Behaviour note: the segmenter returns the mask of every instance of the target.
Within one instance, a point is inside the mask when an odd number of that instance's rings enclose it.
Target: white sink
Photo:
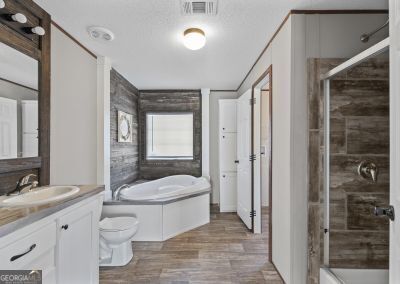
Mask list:
[[[0,206],[6,207],[27,206],[39,205],[47,203],[61,200],[69,197],[79,192],[79,188],[75,186],[49,186],[51,187],[36,188],[32,191],[16,196],[10,197],[0,201]]]

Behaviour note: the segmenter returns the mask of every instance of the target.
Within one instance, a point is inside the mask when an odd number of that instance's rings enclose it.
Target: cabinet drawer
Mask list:
[[[0,269],[37,269],[46,270],[54,267],[55,259],[54,253],[56,242],[56,223],[53,222],[34,231],[30,234],[24,236],[12,243],[0,248]],[[47,254],[49,261],[44,262],[38,260]],[[39,266],[37,267],[28,267],[30,266]]]

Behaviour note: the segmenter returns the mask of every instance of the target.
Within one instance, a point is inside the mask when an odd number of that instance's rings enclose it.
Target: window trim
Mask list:
[[[144,160],[149,162],[176,161],[195,161],[195,112],[193,111],[184,110],[182,111],[144,111],[144,135],[143,139],[144,155]],[[148,115],[184,115],[187,114],[192,114],[192,136],[193,134],[192,143],[192,149],[193,149],[191,157],[187,157],[183,156],[182,157],[174,156],[158,156],[153,158],[148,156],[147,149],[147,119]]]

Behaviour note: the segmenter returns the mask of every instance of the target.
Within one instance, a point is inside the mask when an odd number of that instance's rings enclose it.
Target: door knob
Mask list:
[[[395,212],[394,207],[390,205],[389,207],[375,207],[374,210],[374,215],[377,216],[384,216],[388,217],[391,221],[394,221],[395,217]]]

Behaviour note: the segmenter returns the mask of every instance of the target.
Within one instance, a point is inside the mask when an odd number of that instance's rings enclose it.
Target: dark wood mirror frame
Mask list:
[[[12,190],[20,177],[30,173],[36,174],[41,185],[48,185],[50,181],[50,50],[51,28],[51,18],[49,14],[31,0],[5,0],[6,6],[0,10],[0,42],[5,44],[37,60],[39,68],[38,72],[39,88],[38,86],[39,98],[39,156],[30,158],[18,158],[14,159],[0,160],[0,195]],[[13,22],[9,20],[10,15],[15,13],[23,13],[28,19],[27,23],[23,24]],[[38,25],[44,28],[46,32],[44,36],[40,36],[29,33],[28,29]]]

